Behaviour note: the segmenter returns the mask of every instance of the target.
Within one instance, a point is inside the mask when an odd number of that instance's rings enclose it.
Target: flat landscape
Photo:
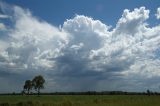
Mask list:
[[[0,0],[0,106],[160,106],[160,0]]]
[[[24,95],[26,96],[14,95],[8,95],[4,96],[0,96],[0,106],[160,106],[160,96],[156,96],[152,95],[151,96],[143,95],[43,95],[39,97],[34,95],[34,96],[28,95],[30,96]]]

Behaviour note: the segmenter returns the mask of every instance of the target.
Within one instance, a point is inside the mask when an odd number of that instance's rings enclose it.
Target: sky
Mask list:
[[[46,81],[45,88],[42,92],[69,91],[136,91],[140,92],[149,89],[153,91],[160,91],[160,4],[160,0],[139,0],[129,1],[123,0],[119,1],[115,0],[86,0],[88,1],[58,0],[0,0],[0,85],[0,93],[20,92],[22,91],[25,80],[32,79],[37,75],[43,75]]]

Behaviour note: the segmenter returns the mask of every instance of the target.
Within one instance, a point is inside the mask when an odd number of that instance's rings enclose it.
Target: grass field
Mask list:
[[[71,95],[58,95],[52,96],[44,95],[39,97],[35,96],[10,96],[6,95],[8,96],[0,96],[0,106],[160,106],[160,96],[156,96],[138,95]]]

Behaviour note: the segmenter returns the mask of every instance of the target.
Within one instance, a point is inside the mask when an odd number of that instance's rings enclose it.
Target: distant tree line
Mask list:
[[[155,92],[148,90],[145,92],[132,92],[118,91],[93,91],[79,92],[53,92],[47,93],[49,92],[45,93],[41,93],[41,95],[149,95],[147,96],[154,95],[160,95],[160,93],[159,92]],[[35,95],[35,93],[30,94],[33,95]]]
[[[148,90],[145,92],[131,92],[117,91],[94,91],[80,92],[49,92],[51,93],[48,92],[44,93],[44,92],[40,94],[43,95],[149,95],[147,96],[156,95],[160,95],[160,92],[155,92]],[[10,94],[15,95],[20,95],[24,93],[18,93],[12,92],[14,93],[10,93],[0,94],[1,95],[12,95]],[[34,95],[38,93],[30,93],[30,95]],[[27,95],[28,93],[28,91],[26,90]]]
[[[145,91],[147,92],[132,92],[118,91],[94,91],[80,92],[60,92],[46,93],[41,94],[43,95],[149,95],[147,96],[154,95],[160,95],[160,93],[158,92],[153,92],[149,90]]]
[[[44,88],[45,78],[44,80],[43,76],[39,75],[37,76],[36,76],[31,80],[26,80],[24,85],[23,88],[22,94],[28,94],[28,96],[31,92],[33,88],[35,88],[33,89],[37,92],[38,96],[40,94],[40,90]]]

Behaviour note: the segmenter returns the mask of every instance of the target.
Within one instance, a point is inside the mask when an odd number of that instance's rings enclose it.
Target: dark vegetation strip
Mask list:
[[[158,92],[153,92],[149,91],[145,92],[131,92],[117,91],[104,91],[100,92],[92,91],[89,91],[85,92],[60,92],[46,93],[42,93],[39,95],[160,95],[160,93]],[[21,93],[17,93],[13,92],[14,93],[1,93],[0,95],[36,95],[36,93],[25,94]]]

